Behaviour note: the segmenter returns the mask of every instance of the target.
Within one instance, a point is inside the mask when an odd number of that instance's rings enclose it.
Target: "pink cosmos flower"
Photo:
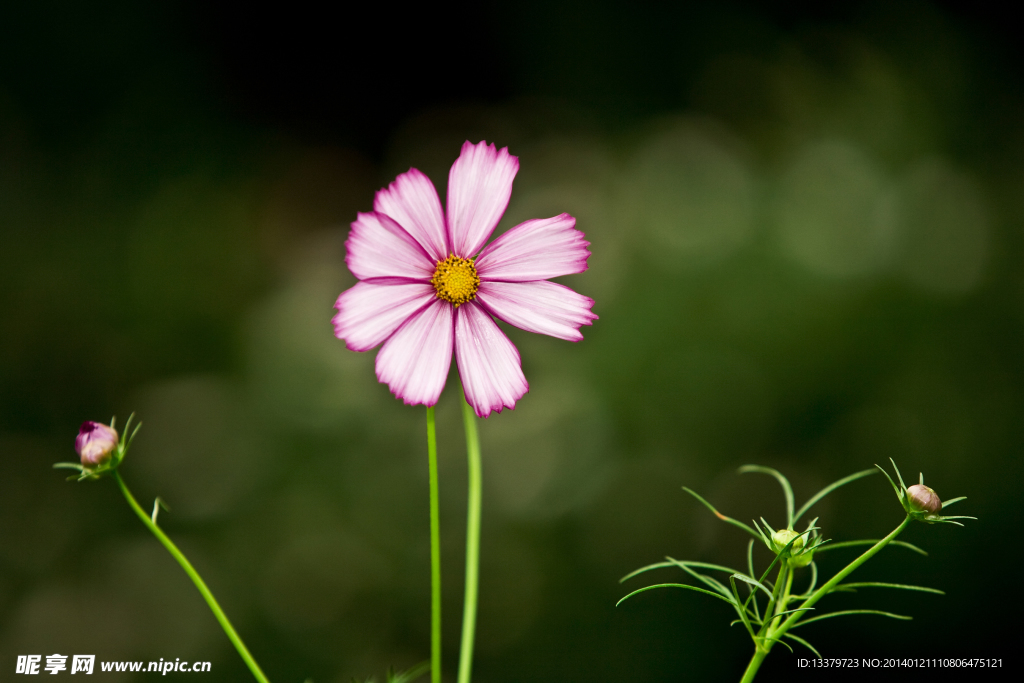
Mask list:
[[[583,339],[579,328],[598,318],[591,311],[593,300],[546,279],[587,270],[588,243],[569,214],[523,222],[484,247],[506,209],[519,164],[517,157],[484,142],[474,145],[467,141],[449,173],[447,215],[430,180],[414,167],[376,194],[373,213],[359,213],[346,243],[346,264],[360,282],[339,296],[333,321],[336,336],[352,351],[366,351],[384,343],[376,359],[376,377],[407,404],[435,405],[445,384],[454,349],[467,401],[480,418],[514,405],[528,390],[517,349],[495,323],[494,317],[525,330],[574,341]]]

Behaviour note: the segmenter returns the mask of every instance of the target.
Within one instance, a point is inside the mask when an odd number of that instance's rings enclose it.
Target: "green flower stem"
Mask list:
[[[844,579],[897,537],[913,519],[908,515],[897,528],[858,557],[823,585],[801,604],[800,608],[810,608]],[[762,662],[774,643],[787,633],[806,612],[802,611],[793,613],[775,628],[771,628],[770,621],[763,643],[756,646],[754,654],[740,683],[752,683]],[[788,592],[789,586],[787,581],[787,589],[778,602],[777,613],[786,609],[785,604],[788,600]],[[783,578],[780,571],[780,583]]]
[[[782,595],[784,583],[786,581],[787,567],[786,562],[780,559],[779,566],[779,572],[776,579],[771,599],[765,610],[766,621],[759,633],[760,641],[755,643],[756,647],[760,649],[764,648],[766,655],[770,648],[770,643],[764,639],[769,637],[773,616],[779,612],[785,609],[781,604]]]
[[[791,600],[791,590],[795,572],[790,566],[787,572],[786,581],[782,596],[776,610],[776,614],[786,611]]]
[[[741,683],[751,683],[756,675],[762,662],[768,653],[768,650],[757,647],[753,656],[747,667],[741,680]]]
[[[435,417],[434,407],[428,406],[426,410],[427,414],[428,465],[429,473],[429,500],[431,567],[431,677],[432,683],[441,683],[441,575],[440,552],[438,475]]]
[[[177,561],[192,580],[212,611],[225,632],[259,683],[270,683],[237,633],[210,590],[186,557],[153,521],[139,505],[130,492],[117,471],[113,470],[112,475],[129,504],[143,523],[164,546]]]
[[[468,497],[465,588],[463,623],[458,675],[457,679],[458,683],[470,683],[471,676],[478,592],[482,476],[481,475],[481,455],[475,415],[469,404],[464,402],[462,406],[468,455]]]

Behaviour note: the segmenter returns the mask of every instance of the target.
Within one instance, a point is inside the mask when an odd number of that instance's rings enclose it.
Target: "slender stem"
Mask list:
[[[753,656],[741,680],[741,683],[752,683],[762,662],[769,652],[760,648],[756,648]]]
[[[765,622],[759,633],[759,636],[767,636],[770,632],[772,623],[775,615],[780,611],[778,607],[782,592],[783,585],[786,580],[787,564],[781,557],[779,560],[779,572],[776,579],[771,598],[768,605],[765,610]],[[766,654],[770,649],[770,643],[766,643],[762,638],[762,641],[755,644],[758,649],[765,648]]]
[[[776,614],[786,611],[788,604],[792,598],[791,593],[792,585],[795,572],[791,567],[787,574],[786,583],[780,603],[776,612]]]
[[[457,679],[458,683],[469,683],[471,678],[478,591],[482,476],[481,475],[481,456],[475,416],[472,408],[467,403],[463,403],[463,412],[468,458],[468,494],[465,591],[462,635],[458,675]]]
[[[440,683],[441,679],[441,578],[439,514],[438,474],[436,435],[434,407],[427,406],[427,426],[429,485],[431,567],[431,683]]]
[[[118,472],[114,470],[112,474],[121,491],[132,508],[140,519],[178,562],[192,580],[212,611],[225,632],[256,679],[261,683],[270,683],[237,633],[210,590],[186,557],[152,520],[139,505],[132,495]]]

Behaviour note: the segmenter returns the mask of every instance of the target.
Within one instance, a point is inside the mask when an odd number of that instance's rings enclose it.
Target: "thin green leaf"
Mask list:
[[[801,537],[810,537],[808,536],[819,528],[815,527],[811,527],[800,533],[786,544],[782,550],[783,553],[790,551],[795,542]],[[827,539],[820,541],[817,545],[820,545],[827,542]],[[806,544],[806,538],[804,540]]]
[[[787,632],[783,636],[790,638],[799,643],[803,645],[813,652],[819,659],[823,659],[821,655],[810,643],[803,639],[793,634]]]
[[[938,519],[930,520],[931,523],[947,523],[957,525],[962,527],[964,526],[962,523],[943,518],[944,519]]]
[[[958,502],[966,499],[966,496],[962,496],[943,502],[942,509],[944,509],[949,506]]]
[[[815,551],[818,553],[840,548],[864,545],[874,545],[881,539],[869,539],[867,540],[861,540],[832,543]],[[887,546],[893,546],[904,547],[922,555],[927,556],[927,552],[912,544],[903,541],[893,540]]]
[[[771,542],[761,529],[756,520],[752,520],[755,528],[761,539],[770,550],[772,546]]]
[[[53,463],[52,468],[57,469],[73,469],[83,473],[84,469],[82,465],[76,463],[66,462]]]
[[[157,520],[159,509],[162,508],[166,511],[170,511],[169,506],[158,495],[154,501],[153,510],[151,515],[151,519],[154,525],[157,525]]]
[[[803,594],[793,597],[801,598],[810,597],[816,586],[818,575],[817,564],[813,561],[810,563],[811,575],[811,580],[808,588]]]
[[[718,591],[725,596],[730,596],[730,592],[725,586],[713,578],[696,572],[691,569],[684,563],[667,556],[666,559],[682,569],[693,577],[710,587]]]
[[[944,591],[937,589],[912,585],[897,584],[880,582],[859,582],[855,583],[842,583],[837,585],[832,589],[833,591],[845,589],[850,590],[863,587],[880,587],[925,592],[944,595]]]
[[[776,478],[782,487],[786,503],[787,528],[792,528],[794,521],[794,498],[791,486],[785,476],[773,468],[755,465],[744,465],[738,469],[738,473],[758,473],[767,474]]]
[[[754,541],[750,540],[748,543],[747,550],[748,576],[752,577],[754,576],[753,555],[753,551]]]
[[[893,489],[896,493],[899,499],[902,501],[902,491],[895,483],[885,470],[876,464],[875,466],[878,470],[882,472],[891,485]]]
[[[846,610],[826,614],[814,617],[798,623],[791,628],[794,628],[825,619],[840,616],[856,614],[875,614],[901,620],[911,620],[912,616],[899,615],[892,613],[876,610]]]
[[[719,565],[701,562],[681,561],[667,562],[660,562],[645,566],[633,571],[620,579],[621,583],[640,574],[653,569],[675,567],[681,563],[689,566],[720,571],[727,573],[735,573],[735,569]]]
[[[804,611],[811,611],[816,608],[811,607],[809,608],[797,608],[776,613],[767,621],[771,622],[778,617],[788,614]]]
[[[687,487],[681,487],[699,501],[721,520],[738,527],[744,530],[756,538],[759,536],[754,530],[747,525],[739,521],[724,515],[719,512],[708,502],[695,492]]]
[[[427,661],[419,664],[405,671],[392,674],[390,671],[387,678],[388,683],[410,683],[430,671],[431,663]]]
[[[761,589],[771,598],[772,592],[760,582],[750,577],[739,573],[735,573],[729,578],[731,579],[737,578],[746,583]]]
[[[130,447],[142,425],[141,421],[136,424],[131,433],[125,445],[125,451]]]
[[[773,638],[771,642],[775,642],[785,647],[792,653],[793,651],[791,647],[788,644],[781,640],[777,638]]]
[[[730,577],[730,584],[732,588],[732,593],[736,602],[734,607],[748,631],[749,635],[756,641],[756,635],[747,615],[746,605],[744,604],[742,608],[739,606],[740,600],[739,594],[736,587],[735,578],[736,574]]]
[[[902,491],[906,491],[907,487],[904,482],[902,478],[901,474],[893,458],[890,457],[890,461],[893,465],[895,471],[900,482],[901,488]]]
[[[731,605],[734,604],[732,600],[721,595],[715,592],[710,591],[697,587],[685,584],[666,583],[649,586],[636,590],[625,596],[616,603],[616,607],[629,598],[639,593],[658,588],[669,587],[673,587],[687,589],[715,597],[724,601]]]
[[[979,518],[972,516],[961,516],[942,516],[938,519],[942,520],[961,519],[967,519],[976,520]]]
[[[776,555],[771,562],[768,567],[759,579],[760,583],[764,583],[767,585],[772,585],[774,589],[774,584],[766,581],[769,574],[774,567],[779,561],[781,555]]]
[[[772,536],[774,536],[776,532],[767,522],[763,517],[761,517],[761,521],[765,528],[770,532]]]
[[[795,514],[793,518],[793,525],[816,503],[833,491],[846,484],[874,473],[875,469],[867,469],[855,473],[836,481],[822,489],[808,500]]]
[[[804,552],[815,552],[822,546],[830,542],[832,539],[820,539],[815,543],[807,547]]]

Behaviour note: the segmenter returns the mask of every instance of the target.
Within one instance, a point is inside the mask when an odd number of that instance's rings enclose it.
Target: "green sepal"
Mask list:
[[[907,486],[905,484],[903,480],[900,472],[893,458],[890,457],[890,461],[893,465],[895,471],[899,480],[901,488],[904,492],[907,490]],[[923,472],[922,474],[922,481],[923,479]]]
[[[760,539],[764,542],[765,546],[774,552],[773,544],[771,542],[761,529],[756,520],[752,520],[754,526],[757,530],[757,532],[760,536]]]
[[[903,492],[895,483],[885,470],[880,466],[876,464],[875,467],[882,472],[893,488],[902,506],[906,509],[907,506]]]

